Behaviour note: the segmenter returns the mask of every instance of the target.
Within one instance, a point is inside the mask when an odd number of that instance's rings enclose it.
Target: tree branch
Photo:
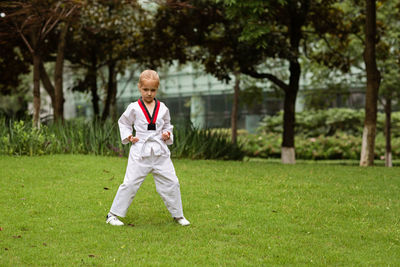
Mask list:
[[[329,41],[325,36],[321,35],[320,34],[320,38],[325,42],[329,49],[337,54],[342,57],[345,58],[345,55],[344,55],[335,49],[333,48],[332,47]]]
[[[60,18],[57,18],[51,26],[44,32],[43,37],[44,39],[45,37],[57,24],[60,20]],[[43,28],[43,32],[45,29],[46,28]]]
[[[15,27],[23,40],[27,47],[30,53],[32,54],[34,53],[34,49],[31,46],[29,42],[24,35],[16,23],[14,22]]]
[[[74,6],[69,10],[71,11],[68,11],[66,15],[65,16],[65,17],[69,17],[72,13],[74,10],[75,12],[76,6]]]
[[[50,17],[46,23],[45,27],[43,27],[43,31],[41,32],[44,32],[43,38],[44,37],[60,22],[60,21],[68,17],[75,11],[76,7],[77,6],[72,6],[69,10],[65,8],[61,9],[57,17],[51,26],[45,31],[45,29],[48,24],[53,17],[53,16]],[[59,5],[56,6],[55,11],[57,10]]]
[[[260,79],[265,78],[269,80],[278,86],[283,90],[286,92],[289,90],[289,85],[284,82],[280,79],[274,75],[269,73],[259,73],[257,72],[253,69],[247,69],[243,70],[242,68],[241,72],[254,78],[256,78]]]
[[[42,29],[42,34],[44,34],[46,30],[46,28],[51,21],[53,17],[54,16],[50,16],[45,23]]]
[[[353,33],[355,37],[356,37],[361,41],[364,46],[365,44],[365,39],[362,38],[359,34],[355,33]]]
[[[54,103],[55,93],[54,87],[52,83],[44,66],[43,61],[41,61],[40,64],[40,77],[43,84],[43,86],[51,98],[52,99],[52,103]]]

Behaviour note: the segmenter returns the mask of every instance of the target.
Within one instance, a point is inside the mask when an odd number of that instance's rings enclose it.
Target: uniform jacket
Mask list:
[[[137,101],[130,104],[121,116],[118,121],[122,143],[125,144],[129,143],[128,137],[133,134],[133,128],[135,131],[135,135],[140,140],[131,146],[130,153],[132,157],[139,158],[151,156],[152,150],[154,155],[163,155],[170,156],[170,152],[167,146],[173,144],[173,127],[170,122],[170,116],[169,111],[165,104],[159,101],[159,108],[157,118],[155,122],[156,130],[148,130],[149,123],[144,112]],[[164,132],[170,132],[170,139],[164,142],[161,137]]]

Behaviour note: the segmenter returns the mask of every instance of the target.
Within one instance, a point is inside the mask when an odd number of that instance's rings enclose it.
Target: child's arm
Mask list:
[[[118,125],[119,125],[121,139],[123,144],[127,144],[130,140],[129,139],[132,135],[133,130],[132,126],[135,119],[135,115],[133,107],[133,104],[130,104],[125,111],[121,116],[118,121]]]
[[[174,136],[173,135],[173,125],[171,125],[170,120],[170,114],[168,108],[163,118],[164,120],[164,126],[162,130],[163,137],[162,137],[166,144],[168,145],[172,145]]]

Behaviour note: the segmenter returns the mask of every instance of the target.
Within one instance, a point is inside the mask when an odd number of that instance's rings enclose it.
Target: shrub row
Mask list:
[[[306,137],[316,137],[321,135],[330,136],[334,136],[336,132],[344,132],[350,135],[357,136],[362,135],[365,112],[364,110],[356,110],[345,108],[334,108],[330,109],[313,111],[296,112],[296,120],[295,131],[296,135],[303,135]],[[281,112],[274,116],[266,116],[262,121],[258,130],[262,133],[282,133],[283,129],[283,113]],[[394,137],[400,137],[400,112],[392,112],[392,133]],[[377,132],[384,132],[385,115],[382,113],[378,113],[377,122]]]
[[[110,156],[127,156],[129,152],[129,146],[121,145],[118,127],[116,123],[107,122],[103,123],[78,120],[66,121],[63,125],[57,124],[44,125],[39,129],[33,128],[30,122],[18,121],[7,121],[3,118],[0,122],[4,127],[0,127],[0,154],[15,155],[37,155],[66,153],[103,155]],[[259,134],[250,134],[240,131],[239,136],[239,145],[233,145],[230,141],[230,130],[226,129],[208,130],[197,130],[190,126],[182,127],[175,127],[174,133],[175,137],[174,144],[170,148],[173,157],[197,159],[212,159],[241,160],[244,156],[268,158],[280,158],[282,138],[280,131],[272,129],[270,123],[267,127],[263,126]],[[361,132],[357,135],[351,134],[356,127],[350,130],[343,126],[347,124],[353,126],[350,122],[355,115],[351,114],[343,123],[329,123],[340,119],[327,120],[334,134],[327,134],[326,129],[322,126],[318,128],[322,123],[313,124],[318,130],[307,128],[297,128],[298,132],[295,138],[296,152],[296,159],[359,159],[361,147]],[[385,141],[382,131],[377,132],[375,154],[376,158],[381,158],[385,153]],[[393,158],[400,158],[400,139],[398,135],[400,131],[394,130],[399,126],[394,126],[392,144]],[[266,121],[276,120],[280,116],[270,117]],[[399,121],[396,114],[394,121],[396,125]],[[307,120],[300,119],[300,121],[312,121],[309,115]],[[316,135],[319,131],[325,133]],[[308,122],[309,128],[312,123]]]
[[[65,122],[62,126],[61,124],[41,125],[40,129],[33,127],[31,122],[19,121],[12,121],[6,122],[3,118],[3,124],[7,127],[2,127],[0,145],[1,150],[0,153],[11,155],[27,155],[31,156],[36,155],[68,153],[81,154],[112,155],[125,155],[129,150],[129,146],[123,146],[119,140],[118,131],[115,125],[110,123],[86,122],[79,120]]]
[[[129,145],[122,145],[117,124],[109,122],[86,122],[82,120],[75,120],[67,121],[63,124],[58,124],[42,125],[40,129],[33,128],[31,122],[17,121],[6,121],[3,117],[0,122],[3,126],[0,130],[0,154],[15,155],[37,155],[66,153],[81,154],[90,154],[112,156],[127,156],[129,152]],[[205,130],[197,130],[189,126],[187,127],[176,127],[174,131],[175,137],[174,143],[170,148],[173,157],[200,159],[214,159],[241,160],[245,154],[240,146],[231,144],[226,134],[222,133],[215,133]]]
[[[362,140],[361,136],[354,136],[344,132],[337,131],[333,136],[325,136],[321,135],[316,137],[295,136],[296,158],[301,159],[311,159],[315,160],[322,159],[359,159],[361,151],[361,144]],[[253,157],[270,158],[280,158],[282,137],[280,133],[262,133],[260,134],[255,134],[241,135],[240,140],[247,156]],[[385,139],[382,133],[379,133],[376,138],[375,153],[375,158],[380,159],[385,156]],[[393,158],[400,158],[400,138],[392,138],[392,152]]]

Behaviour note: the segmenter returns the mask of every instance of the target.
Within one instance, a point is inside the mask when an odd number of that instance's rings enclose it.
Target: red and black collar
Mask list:
[[[147,108],[142,99],[143,98],[139,98],[138,101],[138,103],[142,110],[145,116],[148,123],[148,130],[156,130],[156,122],[160,106],[160,101],[159,101],[155,98],[154,97],[155,105],[153,112],[153,115],[151,116]]]

